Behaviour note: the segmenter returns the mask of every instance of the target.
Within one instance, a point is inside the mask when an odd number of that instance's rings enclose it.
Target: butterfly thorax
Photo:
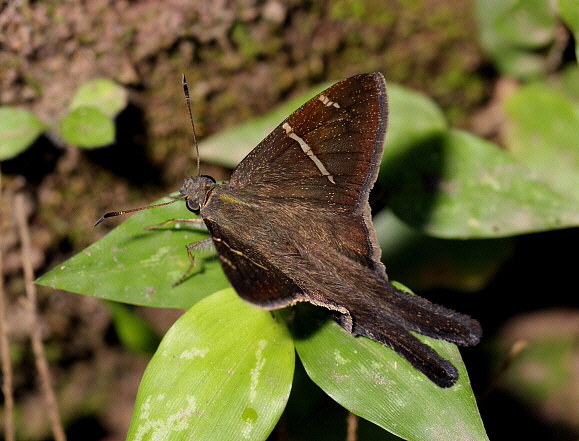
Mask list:
[[[194,213],[199,214],[200,208],[204,206],[209,196],[216,184],[216,182],[212,177],[203,175],[192,178],[187,178],[179,191],[181,195],[186,201],[187,208]]]

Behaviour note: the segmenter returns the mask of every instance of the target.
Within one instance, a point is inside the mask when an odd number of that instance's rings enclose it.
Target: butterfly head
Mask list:
[[[200,210],[205,204],[209,195],[217,182],[212,177],[203,175],[192,178],[187,178],[181,189],[179,190],[181,197],[186,200],[186,205],[189,210],[196,214],[199,214]]]

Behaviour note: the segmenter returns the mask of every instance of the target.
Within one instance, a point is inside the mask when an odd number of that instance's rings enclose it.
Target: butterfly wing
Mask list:
[[[354,76],[335,84],[306,103],[292,114],[276,128],[241,162],[233,173],[230,182],[231,186],[259,185],[270,198],[280,197],[286,199],[291,195],[302,207],[320,210],[357,211],[367,204],[368,194],[377,176],[379,164],[382,156],[387,123],[387,109],[386,86],[382,73],[373,73]]]
[[[477,344],[481,334],[479,323],[468,317],[431,303],[425,299],[399,290],[386,281],[385,277],[352,255],[335,232],[341,228],[348,229],[356,218],[351,214],[336,214],[288,211],[281,205],[270,207],[240,201],[236,192],[223,187],[223,198],[218,194],[214,202],[219,207],[216,213],[210,213],[206,222],[213,238],[225,273],[240,296],[250,302],[262,307],[277,308],[304,301],[332,310],[344,328],[355,334],[366,336],[392,348],[437,384],[444,387],[452,386],[459,376],[454,366],[413,335],[411,331],[463,345]],[[312,225],[300,231],[300,226],[309,221]]]
[[[354,76],[335,84],[306,103],[292,114],[276,128],[241,162],[233,173],[229,185],[234,188],[248,189],[246,197],[260,197],[268,201],[282,201],[287,209],[354,213],[357,219],[351,227],[337,232],[353,248],[352,252],[385,275],[380,259],[381,253],[371,219],[368,195],[377,177],[384,146],[388,111],[385,79],[380,72]]]
[[[223,269],[228,279],[236,290],[239,296],[252,303],[265,308],[280,308],[305,299],[303,292],[290,278],[268,260],[266,256],[255,247],[251,245],[246,234],[236,234],[235,230],[240,231],[244,230],[224,227],[217,222],[205,219],[206,224],[214,242]]]

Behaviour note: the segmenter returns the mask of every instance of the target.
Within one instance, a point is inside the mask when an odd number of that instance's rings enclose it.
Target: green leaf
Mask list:
[[[475,13],[478,23],[481,43],[501,72],[524,79],[545,75],[548,63],[548,56],[545,50],[555,41],[556,19],[550,0],[477,0]]]
[[[490,341],[485,346],[489,352],[488,356],[494,366],[491,376],[498,379],[497,386],[518,401],[538,410],[544,417],[546,409],[559,409],[563,411],[558,416],[557,424],[574,428],[579,420],[579,407],[575,405],[579,399],[579,389],[575,386],[579,380],[579,374],[576,363],[579,353],[577,342],[577,325],[579,321],[579,311],[575,308],[546,308],[542,310],[519,314],[506,322]]]
[[[83,107],[89,107],[94,108],[111,118],[115,117],[119,113],[127,106],[127,92],[125,88],[108,79],[102,78],[97,78],[89,81],[79,87],[74,96],[70,105],[71,110],[77,109]]]
[[[327,88],[330,84],[326,83],[310,89],[306,92],[285,102],[266,114],[208,137],[199,143],[200,156],[202,160],[229,168],[235,168],[248,153],[255,147],[278,125],[289,115],[303,104],[320,92]]]
[[[525,48],[533,50],[542,48],[554,41],[556,20],[554,12],[550,2],[547,0],[508,0],[500,2],[502,6],[496,10],[487,12],[494,15],[493,20],[494,29],[504,41],[515,47]],[[487,9],[492,9],[490,8],[487,3]]]
[[[554,78],[556,80],[554,82],[549,84],[554,86],[554,88],[573,100],[575,102],[579,102],[579,65],[567,65],[561,72],[558,76]]]
[[[107,306],[111,314],[114,327],[117,335],[121,343],[126,347],[134,351],[152,354],[156,349],[159,343],[160,339],[153,331],[149,325],[135,312],[125,305],[117,302],[107,302]]]
[[[197,231],[184,224],[169,226],[157,229],[144,230],[144,227],[156,225],[173,218],[189,218],[193,216],[186,208],[184,203],[177,202],[170,205],[142,211],[135,214],[120,225],[102,239],[37,280],[39,284],[116,301],[141,305],[180,308],[188,308],[200,299],[229,285],[217,259],[213,256],[196,254],[196,265],[188,278],[175,288],[170,287],[186,272],[190,262],[186,250],[186,244],[208,237],[207,232]],[[168,202],[170,198],[164,198],[157,202]]]
[[[526,86],[517,91],[504,105],[508,118],[505,134],[506,147],[515,157],[525,164],[545,182],[549,183],[556,191],[579,202],[579,107],[575,102],[563,95],[549,89],[544,84],[539,83]]]
[[[146,370],[138,392],[127,440],[265,440],[276,424],[286,404],[290,392],[294,370],[295,354],[291,336],[284,321],[273,319],[270,313],[242,301],[231,288],[212,295],[198,303],[180,318],[167,333]]]
[[[509,364],[508,369],[503,375],[501,385],[523,401],[527,403],[532,403],[538,406],[543,405],[556,397],[561,397],[573,382],[575,374],[569,362],[577,353],[576,334],[566,335],[562,334],[545,336],[540,339],[519,339],[517,343],[526,345]],[[502,341],[502,352],[495,357],[501,359],[515,343],[511,341]],[[536,326],[536,322],[527,325],[533,328]],[[558,323],[564,323],[565,318]],[[554,325],[550,330],[554,330]]]
[[[66,114],[61,123],[61,132],[64,139],[69,142],[83,148],[94,148],[109,145],[115,141],[115,127],[111,118],[96,108],[88,107],[80,107]]]
[[[379,181],[391,192],[390,207],[397,216],[411,226],[433,236],[445,238],[481,238],[500,237],[578,225],[579,221],[579,205],[573,200],[556,192],[547,184],[538,179],[529,169],[512,158],[494,144],[462,131],[450,130],[446,135],[412,147],[399,157],[381,166]]]
[[[431,346],[444,357],[450,360],[459,370],[459,380],[453,387],[446,389],[438,387],[391,349],[370,339],[350,335],[334,321],[328,319],[315,308],[299,308],[293,325],[294,340],[298,354],[310,378],[331,397],[350,411],[405,439],[423,440],[458,439],[481,440],[487,439],[463,362],[455,345],[421,336],[417,336]]]
[[[448,131],[448,124],[442,112],[435,102],[423,94],[417,92],[394,83],[387,83],[388,96],[389,118],[385,146],[382,163],[386,163],[403,154],[408,149],[417,144],[428,142],[431,138],[440,136]]]
[[[29,111],[12,107],[0,107],[0,161],[11,159],[29,147],[47,127]]]

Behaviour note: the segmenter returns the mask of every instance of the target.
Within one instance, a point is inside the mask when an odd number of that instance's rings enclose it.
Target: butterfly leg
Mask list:
[[[338,305],[333,302],[322,302],[311,298],[307,301],[315,305],[323,307],[329,309],[329,315],[345,329],[348,333],[353,334],[353,324],[354,326],[352,315],[348,309],[342,306]]]
[[[187,224],[195,227],[199,229],[206,229],[205,225],[202,219],[192,218],[185,218],[181,219],[177,218],[173,218],[158,224],[147,226],[143,228],[148,229],[153,229],[162,227],[168,225],[172,223],[178,224],[179,223]]]
[[[189,267],[185,272],[171,287],[175,287],[182,283],[188,276],[192,270],[195,266],[195,261],[194,257],[192,253],[193,250],[198,251],[209,251],[214,250],[213,242],[211,236],[206,238],[195,242],[190,243],[186,245],[187,253],[190,263]]]
[[[341,326],[345,329],[351,334],[353,331],[353,322],[352,317],[349,311],[346,313],[342,314],[342,316],[340,322]]]

